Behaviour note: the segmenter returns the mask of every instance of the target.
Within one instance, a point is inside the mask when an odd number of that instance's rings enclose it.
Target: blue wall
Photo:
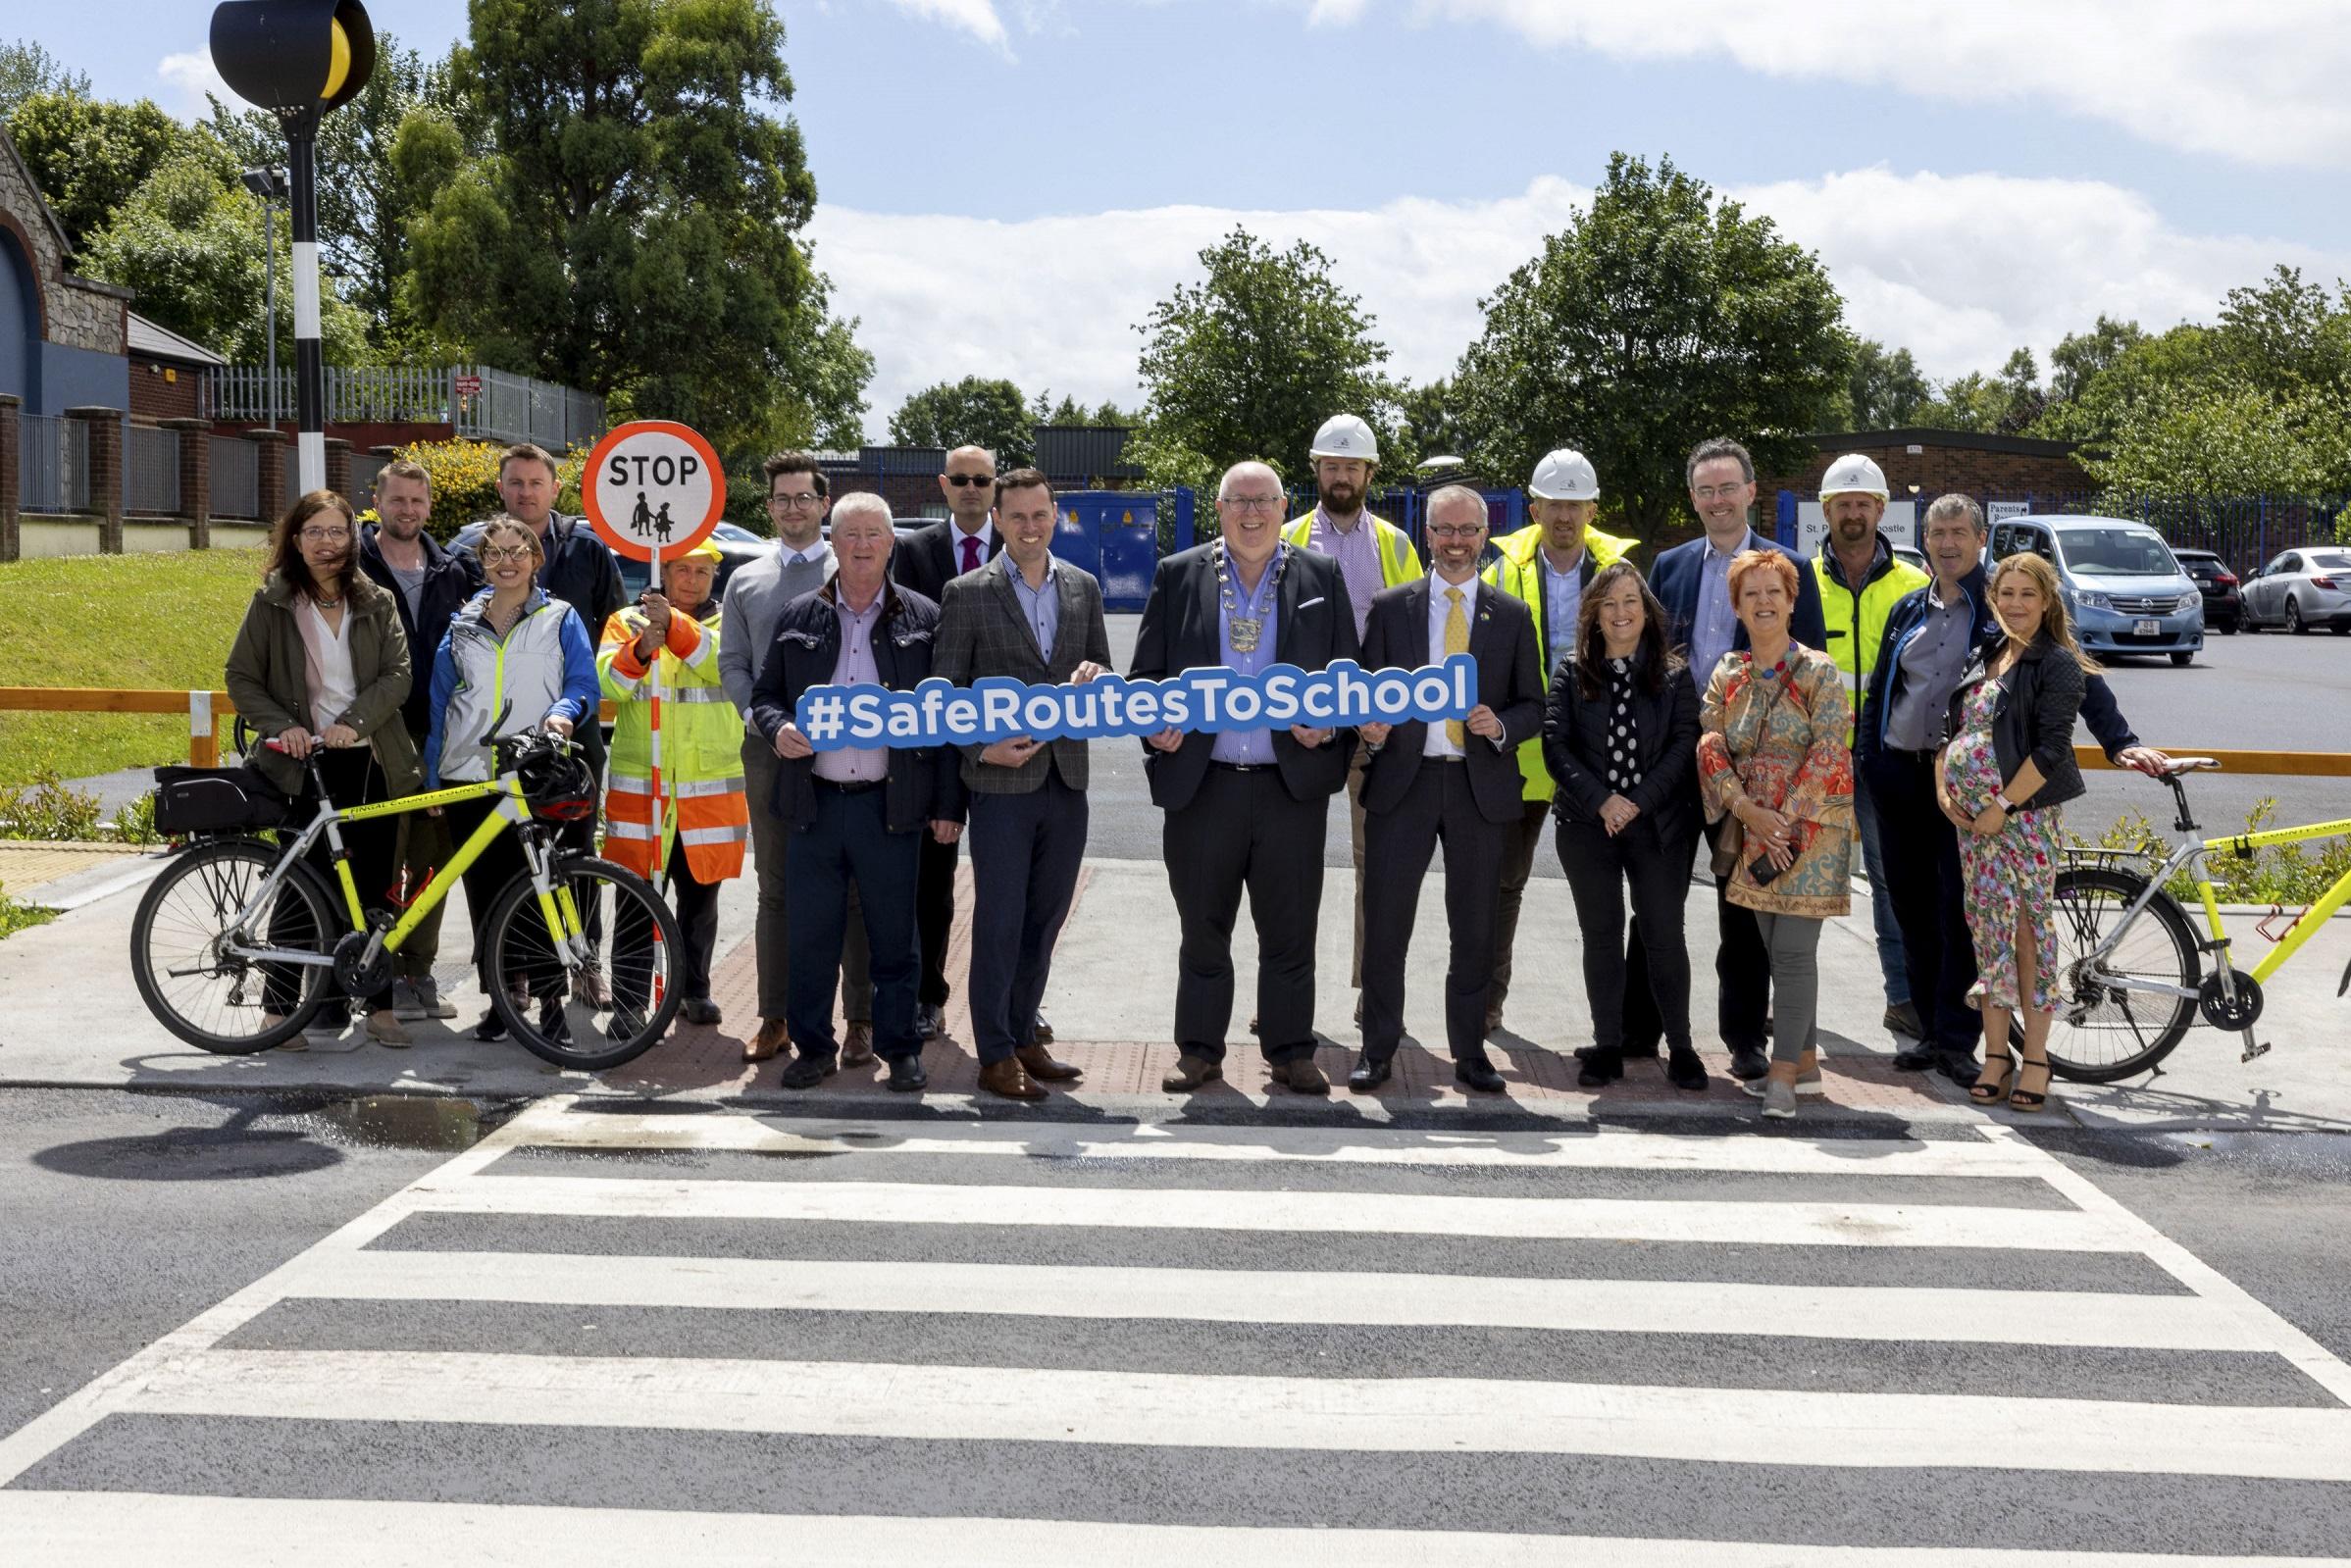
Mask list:
[[[106,354],[49,343],[41,343],[40,407],[27,400],[27,411],[53,415],[78,406],[104,406],[128,411],[129,375],[128,356]]]
[[[0,229],[0,392],[21,396],[30,409],[36,404],[41,346],[31,266],[14,235]]]

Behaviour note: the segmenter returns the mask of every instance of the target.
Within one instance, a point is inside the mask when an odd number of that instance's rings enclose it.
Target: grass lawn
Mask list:
[[[259,579],[260,552],[250,548],[218,548],[210,551],[43,559],[0,565],[0,602],[16,634],[0,640],[0,686],[68,686],[184,689],[221,687],[228,650]],[[0,713],[0,784],[22,784],[47,770],[69,779],[186,759],[187,724],[184,716]]]

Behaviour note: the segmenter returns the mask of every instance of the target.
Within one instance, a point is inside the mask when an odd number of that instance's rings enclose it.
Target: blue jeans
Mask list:
[[[1856,771],[1854,800],[1865,873],[1870,885],[1871,909],[1877,954],[1889,1008],[1905,1005],[1912,1000],[1902,936],[1887,885],[1880,839],[1878,815],[1869,788]]]

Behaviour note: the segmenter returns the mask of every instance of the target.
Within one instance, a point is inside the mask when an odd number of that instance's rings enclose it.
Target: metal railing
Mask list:
[[[89,508],[88,429],[79,421],[51,416],[26,415],[21,418],[20,505],[24,512],[56,514],[85,511]]]
[[[125,511],[135,514],[177,515],[180,508],[180,431],[131,424],[126,430],[126,471]]]
[[[604,433],[605,408],[602,397],[556,383],[484,366],[329,368],[325,375],[325,417],[330,424],[446,424],[457,436],[511,442],[532,441],[555,451],[591,441]],[[217,420],[267,422],[272,416],[271,384],[266,369],[231,365],[216,371],[208,380],[206,415]],[[281,368],[277,376],[276,418],[292,420],[296,406],[294,371]]]
[[[390,460],[374,454],[354,453],[350,461],[349,498],[355,510],[364,511],[375,505],[375,485],[381,473]]]
[[[235,437],[210,436],[209,473],[212,517],[234,520],[260,520],[259,451],[253,442]]]

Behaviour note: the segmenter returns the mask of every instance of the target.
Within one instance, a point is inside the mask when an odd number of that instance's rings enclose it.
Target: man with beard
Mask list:
[[[431,728],[430,684],[435,654],[453,617],[485,584],[474,558],[445,551],[426,531],[432,508],[431,477],[422,464],[402,459],[384,466],[374,484],[380,522],[361,529],[359,569],[392,592],[410,648],[413,684],[401,712],[402,721],[421,751]],[[395,957],[392,1003],[397,1019],[455,1018],[456,1005],[440,997],[434,972],[440,925],[447,901],[435,902]],[[409,829],[403,878],[411,898],[437,868],[446,864],[453,849],[445,817],[418,812],[403,819]]]
[[[1323,423],[1309,447],[1320,499],[1310,513],[1283,531],[1284,543],[1331,557],[1338,564],[1358,644],[1364,633],[1372,598],[1380,591],[1420,579],[1424,570],[1409,537],[1400,529],[1366,511],[1365,502],[1378,458],[1376,439],[1368,424],[1357,416],[1342,413]],[[1350,985],[1361,991],[1364,921],[1365,812],[1361,801],[1369,754],[1358,747],[1349,761],[1347,787],[1351,803],[1352,857],[1356,889]],[[1354,1021],[1362,1023],[1362,1005],[1358,994]]]

